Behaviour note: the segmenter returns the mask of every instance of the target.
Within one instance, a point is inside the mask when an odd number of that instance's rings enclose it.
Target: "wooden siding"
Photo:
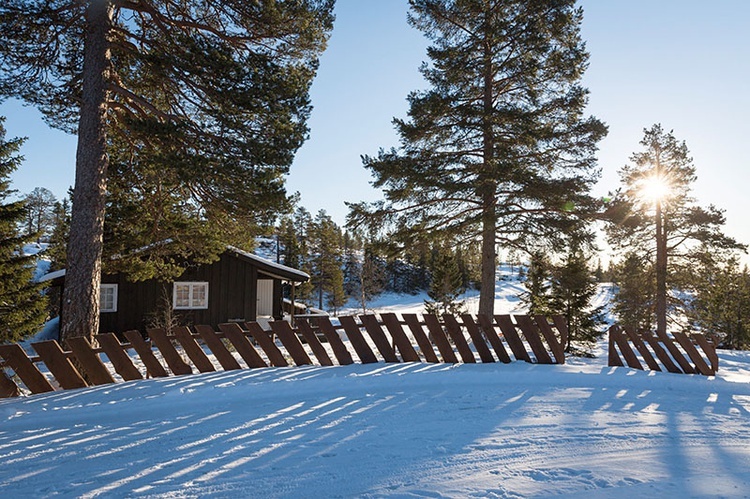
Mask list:
[[[256,320],[257,280],[269,277],[257,271],[256,267],[232,253],[228,252],[221,255],[219,260],[211,264],[190,268],[175,281],[200,282],[208,282],[209,292],[207,309],[173,311],[179,318],[181,325],[205,324],[215,327],[222,323],[236,320],[242,322]],[[128,281],[120,274],[102,276],[102,282],[118,284],[118,297],[117,312],[100,313],[100,333],[134,330],[144,331],[148,325],[148,320],[161,305],[165,288],[171,306],[173,283],[151,280],[134,283]],[[274,288],[274,313],[280,319],[281,299],[281,283],[276,278]]]

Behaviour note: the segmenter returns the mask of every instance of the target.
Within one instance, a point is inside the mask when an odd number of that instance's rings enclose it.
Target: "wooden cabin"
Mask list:
[[[306,273],[229,246],[216,262],[188,268],[175,282],[162,282],[155,280],[129,282],[123,274],[103,274],[100,292],[100,332],[122,332],[134,329],[144,331],[147,327],[162,326],[168,320],[174,325],[189,325],[204,324],[218,327],[219,323],[253,321],[264,318],[281,320],[284,314],[282,285],[287,282],[293,286],[310,279]],[[43,276],[42,280],[52,281],[52,285],[64,286],[64,270]],[[66,312],[61,306],[61,316]]]

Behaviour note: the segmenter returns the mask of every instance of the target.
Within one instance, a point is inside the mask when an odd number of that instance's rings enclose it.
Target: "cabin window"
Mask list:
[[[117,312],[118,284],[100,284],[100,313]]]
[[[208,282],[175,282],[173,290],[173,309],[208,309]]]

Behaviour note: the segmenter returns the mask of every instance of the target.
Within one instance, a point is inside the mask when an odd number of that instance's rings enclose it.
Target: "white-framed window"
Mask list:
[[[178,310],[195,309],[208,309],[208,282],[175,282],[173,286],[173,308]]]
[[[118,284],[106,284],[104,283],[100,285],[100,313],[117,312],[118,292]]]

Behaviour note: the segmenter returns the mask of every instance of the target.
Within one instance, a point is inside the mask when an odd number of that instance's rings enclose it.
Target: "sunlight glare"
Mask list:
[[[644,179],[640,188],[641,196],[648,201],[654,202],[666,199],[671,192],[671,187],[668,181],[664,177],[658,176],[653,176]]]

